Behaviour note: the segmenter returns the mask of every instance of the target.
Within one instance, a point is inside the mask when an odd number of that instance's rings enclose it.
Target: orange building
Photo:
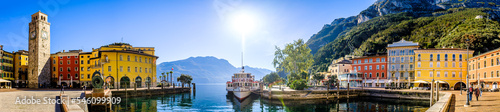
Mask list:
[[[387,61],[386,63],[387,55],[385,54],[375,54],[377,55],[367,56],[352,59],[353,61],[352,68],[353,72],[357,72],[358,74],[362,74],[362,77],[364,81],[365,87],[384,87],[385,83],[387,80],[386,71],[387,73],[386,65],[387,67]]]
[[[469,59],[469,72],[470,76],[471,76],[469,81],[475,86],[479,83],[482,88],[487,89],[498,88],[498,84],[500,81],[500,48],[497,48],[497,49],[489,51],[473,57]]]

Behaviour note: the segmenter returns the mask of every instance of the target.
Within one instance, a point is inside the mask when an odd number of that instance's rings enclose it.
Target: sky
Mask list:
[[[113,0],[104,1],[92,0],[28,0],[24,1],[14,0],[0,1],[0,45],[4,46],[5,51],[28,50],[28,29],[31,15],[39,11],[48,14],[48,20],[51,24],[51,54],[60,51],[81,49],[88,52],[95,48],[117,42],[123,42],[128,43],[135,47],[155,47],[155,53],[159,58],[157,63],[180,60],[198,56],[212,56],[228,60],[233,65],[237,67],[241,66],[242,52],[244,65],[248,66],[275,70],[272,64],[274,56],[275,46],[281,47],[298,39],[302,39],[306,41],[326,24],[330,24],[335,18],[354,16],[375,2],[374,0],[316,0],[312,1],[304,0],[146,0],[142,1],[128,0],[123,1]]]

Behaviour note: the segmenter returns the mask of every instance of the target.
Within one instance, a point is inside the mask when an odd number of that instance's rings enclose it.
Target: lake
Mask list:
[[[378,111],[382,112],[389,111],[426,111],[429,107],[429,101],[409,100],[388,99],[380,98],[367,98],[367,97],[345,100],[327,102],[326,100],[310,100],[292,101],[268,100],[263,98],[261,99],[259,95],[252,95],[246,99],[240,102],[232,94],[228,94],[225,89],[225,84],[196,84],[196,93],[189,93],[166,95],[151,97],[128,98],[124,98],[121,103],[113,106],[113,110],[126,111],[157,112],[170,111],[258,111],[256,112],[265,111],[283,111],[298,112],[315,111],[319,112],[332,111],[352,111],[357,112]]]

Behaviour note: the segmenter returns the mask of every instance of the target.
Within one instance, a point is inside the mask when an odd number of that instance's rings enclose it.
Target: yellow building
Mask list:
[[[59,62],[57,54],[51,54],[50,59],[51,63],[50,61],[51,69],[51,82],[60,82],[59,80],[59,76],[61,75],[58,75],[60,70],[59,71],[59,66],[58,66],[60,62]],[[57,83],[57,85],[62,85],[59,83]]]
[[[28,64],[28,51],[23,50],[19,50],[19,51],[14,53],[14,74],[15,82],[13,86],[16,87],[26,87],[27,76]]]
[[[81,76],[80,79],[80,83],[82,83],[82,85],[86,85],[88,88],[91,84],[91,80],[92,81],[91,75],[93,72],[90,67],[90,58],[92,54],[92,52],[83,52],[79,54],[80,58],[79,57],[80,63],[80,72]]]
[[[415,50],[416,63],[415,64],[415,70],[416,74],[415,79],[417,83],[415,83],[415,87],[428,87],[430,83],[434,78],[435,82],[439,82],[441,87],[448,89],[460,89],[460,84],[465,88],[465,83],[466,76],[465,76],[467,69],[467,61],[466,63],[467,53],[471,58],[473,54],[472,49],[468,54],[466,49],[444,48],[442,49],[421,49]]]
[[[118,87],[123,88],[126,86],[129,87],[134,87],[130,85],[137,84],[137,87],[147,87],[146,84],[152,84],[155,82],[156,72],[156,61],[158,57],[154,55],[154,47],[134,47],[129,44],[125,43],[114,43],[109,45],[103,46],[97,49],[93,49],[88,58],[83,58],[79,61],[89,61],[91,65],[87,66],[86,63],[79,66],[85,68],[85,67],[90,68],[90,72],[88,70],[81,74],[90,74],[90,79],[99,74],[94,73],[98,73],[102,75],[106,83],[109,82],[112,88]],[[87,56],[89,55],[83,52],[80,56]],[[82,79],[88,81],[89,77],[88,76]]]
[[[3,50],[2,61],[1,59],[2,66],[3,67],[1,67],[3,71],[2,70],[2,74],[1,78],[4,79],[12,81],[14,81],[14,77],[13,73],[14,71],[13,62],[14,64],[13,57],[14,57],[13,53],[8,52],[4,51]]]

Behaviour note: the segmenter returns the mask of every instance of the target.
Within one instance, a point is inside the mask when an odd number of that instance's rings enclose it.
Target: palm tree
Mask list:
[[[173,84],[172,78],[173,76],[173,71],[170,71],[171,77],[171,83]]]
[[[168,84],[168,82],[169,72],[166,72],[167,76],[166,74],[166,80]],[[170,84],[167,85],[170,86]]]

